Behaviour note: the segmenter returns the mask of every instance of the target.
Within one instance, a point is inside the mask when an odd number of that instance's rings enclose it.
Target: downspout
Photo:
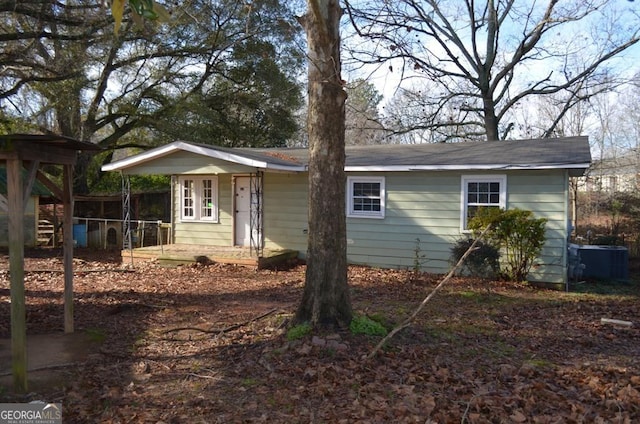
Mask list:
[[[170,234],[168,234],[167,241],[168,244],[173,244],[175,239],[175,234],[177,210],[176,199],[176,193],[175,193],[177,182],[177,175],[171,175],[170,192]]]
[[[565,291],[569,293],[569,284],[568,269],[569,265],[568,260],[569,245],[571,234],[570,214],[569,210],[570,196],[571,196],[569,182],[569,170],[565,169],[564,172],[564,183],[565,199],[566,199],[564,203],[565,231],[566,236],[564,244],[562,263],[564,272],[563,277],[565,281]]]

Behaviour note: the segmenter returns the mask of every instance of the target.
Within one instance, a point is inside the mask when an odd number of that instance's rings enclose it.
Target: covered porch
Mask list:
[[[298,251],[285,249],[273,249],[263,248],[259,256],[255,250],[248,247],[237,247],[212,246],[185,244],[164,244],[166,245],[148,246],[130,249],[125,249],[121,251],[122,260],[124,264],[134,264],[142,261],[155,260],[163,266],[175,266],[199,263],[204,264],[232,264],[252,267],[259,269],[274,267],[285,264],[298,257]]]

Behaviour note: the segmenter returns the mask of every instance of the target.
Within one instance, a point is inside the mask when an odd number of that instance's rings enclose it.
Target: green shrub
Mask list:
[[[531,211],[518,209],[502,210],[495,208],[479,208],[477,214],[469,221],[469,228],[478,234],[490,224],[491,228],[485,236],[488,242],[501,250],[502,256],[501,266],[502,274],[511,281],[525,281],[533,265],[540,254],[545,242],[545,228],[547,220],[543,218],[535,218]]]
[[[361,315],[355,317],[350,324],[350,331],[354,334],[364,334],[370,336],[385,336],[387,333],[387,329],[383,325],[378,322],[373,320],[366,316]]]
[[[486,279],[493,279],[499,274],[500,270],[499,261],[500,257],[500,253],[498,248],[488,242],[478,241],[475,246],[475,250],[468,255],[462,266],[461,274]],[[473,239],[460,239],[451,249],[451,260],[455,265],[472,245],[474,241]]]
[[[287,332],[287,340],[292,341],[297,340],[311,333],[312,327],[309,323],[304,323],[295,326],[291,328]]]

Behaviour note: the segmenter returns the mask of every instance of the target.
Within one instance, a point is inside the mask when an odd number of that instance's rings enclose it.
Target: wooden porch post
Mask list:
[[[11,324],[12,367],[14,391],[18,393],[27,393],[27,361],[26,338],[26,316],[24,278],[24,230],[23,226],[24,204],[24,199],[22,175],[22,161],[17,153],[7,158],[6,162],[8,201],[8,228],[10,267]]]
[[[74,205],[72,191],[73,165],[64,165],[63,176],[63,207],[64,211],[63,226],[63,251],[64,273],[64,323],[65,333],[71,333],[74,331],[73,302],[73,209]]]

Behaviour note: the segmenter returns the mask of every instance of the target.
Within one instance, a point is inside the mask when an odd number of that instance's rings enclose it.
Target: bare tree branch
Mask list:
[[[640,40],[640,17],[636,11],[613,0],[565,3],[558,0],[525,3],[512,0],[491,0],[479,3],[472,0],[454,0],[450,2],[431,0],[400,0],[392,2],[377,0],[367,3],[346,1],[345,5],[351,24],[358,36],[370,41],[348,51],[353,59],[371,63],[402,60],[407,76],[428,80],[437,85],[439,93],[422,90],[436,100],[434,109],[425,111],[425,119],[416,122],[416,129],[437,131],[444,117],[436,115],[442,109],[458,107],[451,93],[466,92],[468,96],[463,111],[475,114],[478,118],[458,123],[459,132],[454,136],[461,139],[484,132],[486,139],[498,139],[510,133],[514,125],[507,121],[515,109],[529,98],[557,93],[571,93],[581,86],[581,92],[602,92],[609,83],[609,91],[615,86],[614,79],[603,70],[615,59]],[[573,100],[586,101],[582,94]],[[575,102],[568,102],[567,106],[574,107]]]

